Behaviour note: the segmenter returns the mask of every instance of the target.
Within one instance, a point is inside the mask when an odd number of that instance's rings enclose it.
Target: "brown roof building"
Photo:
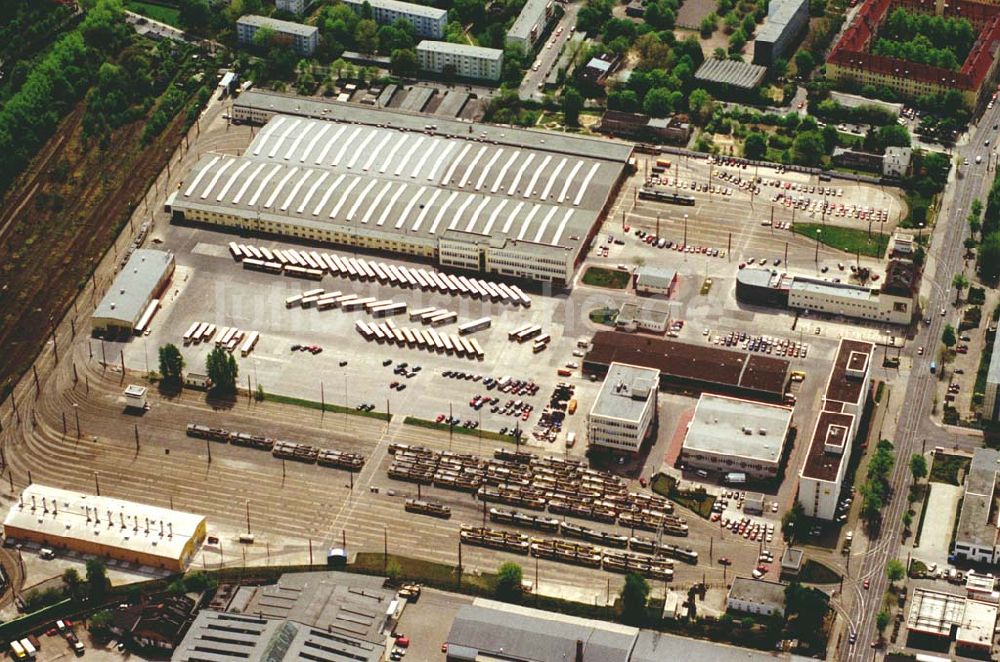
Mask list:
[[[660,370],[660,387],[680,388],[775,402],[782,400],[788,380],[789,361],[782,359],[722,349],[716,347],[611,331],[600,331],[593,336],[591,349],[584,358],[583,372],[604,376],[610,365],[615,362]]]
[[[798,498],[807,516],[831,520],[835,517],[838,502],[855,435],[867,404],[870,390],[870,375],[875,346],[870,342],[842,339],[824,393],[822,407],[813,430],[808,453],[800,475]]]

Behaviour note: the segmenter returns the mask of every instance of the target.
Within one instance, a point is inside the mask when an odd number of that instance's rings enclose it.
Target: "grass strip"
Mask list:
[[[344,413],[357,416],[372,418],[384,421],[390,421],[392,417],[387,413],[376,411],[363,411],[356,409],[330,403],[323,404],[319,402],[287,396],[270,393],[265,393],[263,398],[267,401],[296,406],[333,413]]]
[[[853,255],[859,253],[864,256],[873,257],[880,257],[885,251],[888,239],[887,235],[873,231],[869,237],[868,230],[809,223],[794,223],[793,228],[795,233],[814,239],[819,238],[820,243],[846,252]]]

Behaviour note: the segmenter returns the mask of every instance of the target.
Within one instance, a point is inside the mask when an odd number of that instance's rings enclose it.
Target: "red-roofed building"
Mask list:
[[[947,4],[930,0],[869,0],[860,9],[829,56],[826,68],[827,78],[839,82],[888,87],[909,98],[955,90],[961,93],[970,109],[979,106],[990,93],[997,66],[997,50],[1000,45],[1000,6],[964,0],[953,0]],[[964,63],[958,71],[872,54],[870,49],[890,11],[898,7],[952,18],[965,17],[979,31],[979,35]]]

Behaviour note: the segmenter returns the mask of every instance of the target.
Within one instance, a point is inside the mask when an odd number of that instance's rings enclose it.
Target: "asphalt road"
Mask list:
[[[871,542],[859,572],[854,578],[858,582],[868,579],[871,587],[865,591],[856,582],[851,588],[856,594],[855,607],[851,613],[861,615],[857,622],[852,622],[858,633],[856,645],[848,647],[846,638],[839,658],[850,661],[866,659],[877,636],[875,621],[887,583],[884,570],[887,561],[896,556],[902,527],[901,515],[907,504],[906,496],[911,478],[907,462],[912,453],[919,451],[923,439],[934,440],[934,446],[945,434],[929,420],[937,375],[929,373],[929,365],[936,351],[919,358],[912,347],[918,343],[911,344],[915,368],[909,379],[898,418],[899,422],[893,439],[897,458],[892,478],[893,493],[884,511],[880,536]],[[935,347],[946,323],[958,323],[950,291],[953,275],[961,270],[963,242],[968,232],[966,218],[973,199],[978,198],[984,200],[992,179],[986,165],[992,152],[983,142],[995,133],[991,127],[1000,120],[1000,107],[984,113],[967,146],[957,149],[958,157],[969,160],[970,166],[959,166],[950,197],[939,217],[928,260],[929,298],[927,309],[931,319],[930,325],[924,325],[917,338],[924,338],[929,347]],[[950,434],[952,441],[967,444],[966,436]],[[984,164],[975,165],[976,156],[983,157]],[[945,317],[937,313],[945,307]]]

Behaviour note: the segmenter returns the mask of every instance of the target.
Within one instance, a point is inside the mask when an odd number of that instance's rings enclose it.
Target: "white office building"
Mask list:
[[[546,26],[552,16],[553,0],[527,0],[518,16],[506,34],[505,45],[519,45],[525,54],[530,54],[539,38],[544,34]]]
[[[965,491],[958,523],[956,528],[954,549],[955,555],[968,561],[979,563],[1000,563],[1000,541],[998,534],[996,514],[993,507],[997,493],[997,480],[1000,469],[1000,451],[988,448],[978,448],[974,453],[966,478]]]
[[[868,401],[870,390],[871,364],[875,347],[873,343],[842,338],[824,393],[821,409],[817,417],[806,460],[801,471],[797,498],[807,516],[829,520],[834,520],[858,424]]]
[[[345,4],[353,9],[356,13],[361,14],[365,2],[370,6],[373,19],[380,24],[390,24],[399,19],[407,20],[414,26],[415,34],[419,37],[429,39],[443,39],[447,22],[447,11],[439,8],[395,0],[342,0]]]
[[[987,421],[995,421],[1000,420],[1000,397],[997,396],[1000,391],[1000,334],[996,334],[993,343],[993,348],[987,375],[982,412],[983,419]]]
[[[706,393],[700,396],[693,418],[688,425],[679,459],[688,467],[723,474],[733,472],[744,473],[753,479],[769,479],[777,476],[792,420],[792,408],[762,403]]]
[[[305,0],[276,0],[276,9],[287,11],[300,16],[304,11],[306,7],[306,3]]]
[[[416,52],[420,70],[441,74],[451,67],[455,75],[461,78],[499,81],[502,72],[503,50],[438,41],[423,40],[417,45]]]
[[[261,28],[272,30],[278,41],[292,48],[300,55],[307,55],[312,54],[318,45],[319,32],[317,27],[293,22],[280,20],[258,15],[246,15],[239,18],[237,22],[237,33],[239,44],[244,45],[252,44],[254,37]]]
[[[611,363],[601,390],[587,418],[588,443],[630,453],[637,452],[650,432],[656,419],[658,390],[660,371],[619,363]]]

